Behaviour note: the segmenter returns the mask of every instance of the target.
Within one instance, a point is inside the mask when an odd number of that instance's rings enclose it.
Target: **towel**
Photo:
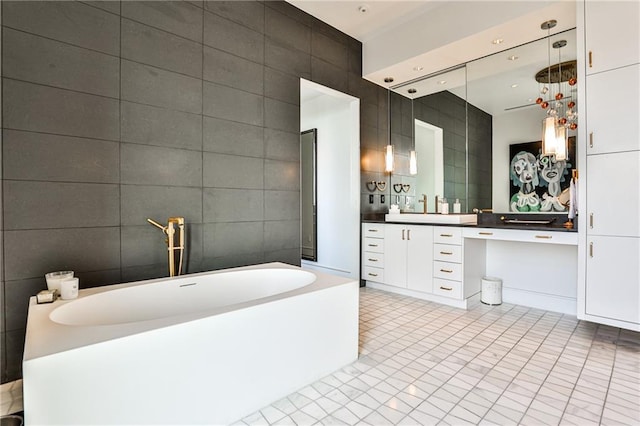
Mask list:
[[[578,191],[577,178],[572,178],[570,182],[570,195],[569,206],[568,219],[574,219],[577,214],[578,204]]]

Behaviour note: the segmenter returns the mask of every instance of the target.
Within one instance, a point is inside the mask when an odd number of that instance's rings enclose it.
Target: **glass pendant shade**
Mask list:
[[[415,150],[411,150],[413,151],[410,151],[409,165],[409,169],[410,175],[416,175],[417,173],[417,155]]]
[[[567,160],[567,131],[566,127],[562,125],[558,125],[556,128],[556,138],[555,157],[557,161]]]
[[[542,127],[542,155],[545,156],[551,155],[555,155],[556,141],[556,122],[555,117],[548,117],[543,120]]]
[[[567,156],[567,132],[565,126],[559,124],[555,117],[548,117],[543,120],[542,155],[547,156],[554,155],[557,161],[566,160]]]
[[[394,168],[394,159],[393,146],[390,144],[386,146],[385,155],[385,172],[393,172]]]

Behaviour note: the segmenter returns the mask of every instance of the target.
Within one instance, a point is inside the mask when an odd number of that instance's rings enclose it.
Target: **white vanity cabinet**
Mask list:
[[[584,72],[579,78],[585,78],[584,88],[586,101],[582,108],[581,138],[586,152],[586,166],[582,163],[581,177],[585,178],[586,194],[579,199],[585,232],[581,240],[580,273],[577,310],[578,318],[586,320],[640,331],[640,186],[640,17],[640,1],[585,1],[578,6],[579,29],[584,33]]]
[[[433,234],[431,226],[419,225],[384,224],[385,235],[384,283],[393,286],[424,292],[431,292],[432,284],[432,269],[431,265],[433,253]]]
[[[462,227],[387,223],[382,224],[364,223],[363,228],[363,279],[367,281],[367,286],[466,309],[470,303],[479,301],[480,282],[485,270],[485,249],[476,241],[467,241],[462,238]],[[385,237],[380,241],[380,234]],[[382,260],[377,256],[383,254]]]
[[[363,279],[378,282],[384,282],[384,224],[366,223],[362,225],[362,272]]]
[[[463,248],[462,229],[450,227],[434,227],[433,293],[440,296],[461,299],[463,295]]]

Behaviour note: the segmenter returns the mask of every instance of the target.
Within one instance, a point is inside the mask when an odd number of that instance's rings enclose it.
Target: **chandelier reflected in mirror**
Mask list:
[[[546,116],[543,121],[542,144],[542,155],[555,155],[556,160],[565,160],[567,156],[567,142],[568,130],[577,130],[577,117],[575,97],[575,86],[577,82],[577,64],[576,60],[561,62],[561,49],[567,44],[566,40],[557,40],[551,46],[550,29],[556,26],[557,21],[551,20],[541,24],[541,29],[548,31],[548,66],[537,73],[535,79],[540,85],[540,96],[535,100],[546,112]],[[558,63],[554,65],[551,64],[551,47],[558,50]]]

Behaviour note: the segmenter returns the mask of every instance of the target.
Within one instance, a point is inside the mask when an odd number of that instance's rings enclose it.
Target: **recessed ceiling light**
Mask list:
[[[368,12],[369,8],[369,6],[367,5],[361,5],[358,7],[358,11],[363,14]]]
[[[390,83],[394,81],[394,78],[392,77],[386,77],[385,79],[384,77],[384,82],[386,83]]]
[[[498,45],[504,42],[504,39],[500,38],[499,38],[492,40],[492,44],[497,45]]]
[[[515,55],[512,55],[507,58],[507,59],[511,61],[514,61],[518,59],[519,57]]]
[[[442,80],[438,81],[439,86],[440,85],[443,85],[447,83],[446,80]]]
[[[417,66],[413,67],[413,70],[416,71],[420,71],[424,69],[424,67],[422,66]]]
[[[513,84],[512,83],[511,88],[515,88],[518,87],[518,84]]]
[[[410,88],[409,90],[408,88],[408,93],[410,94],[414,94],[418,91],[414,88]]]

